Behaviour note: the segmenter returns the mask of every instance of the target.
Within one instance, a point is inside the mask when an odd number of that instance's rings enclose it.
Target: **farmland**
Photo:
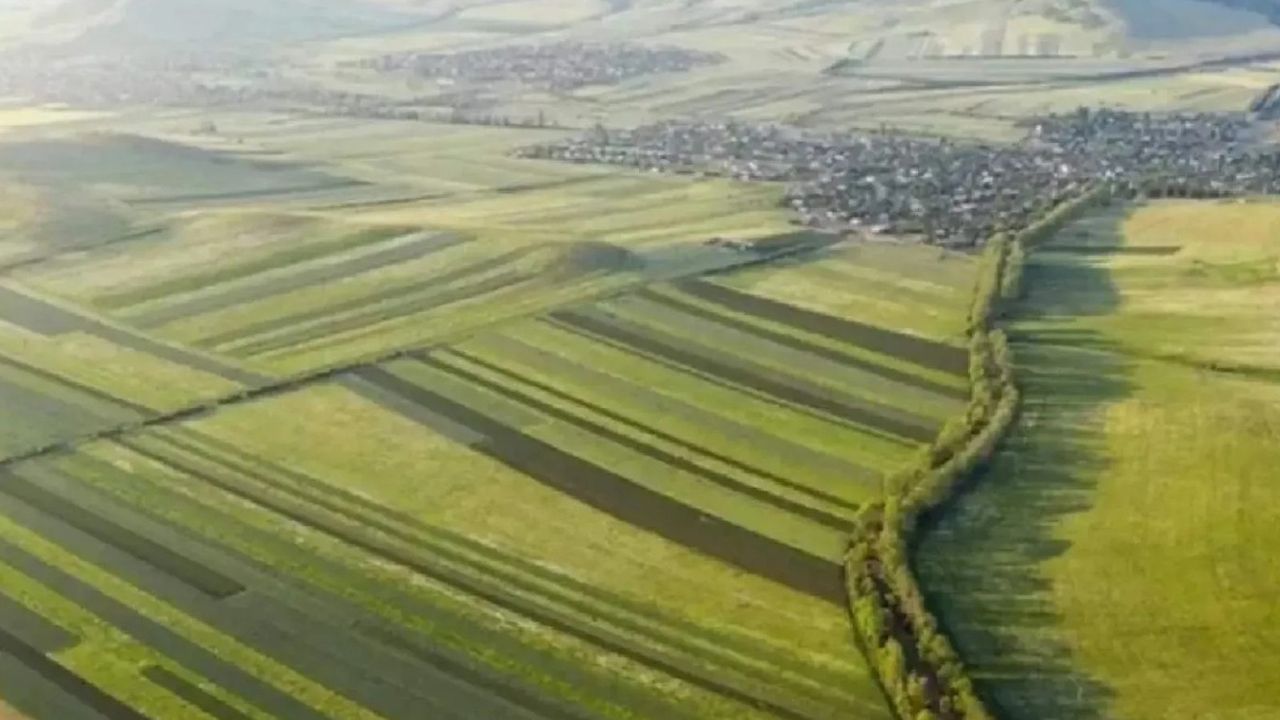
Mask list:
[[[1026,397],[1023,417],[987,475],[927,533],[919,552],[918,569],[942,620],[996,708],[1010,718],[1077,717],[1164,718],[1174,708],[1185,717],[1275,717],[1275,663],[1279,660],[1275,602],[1280,576],[1273,551],[1277,523],[1274,470],[1277,459],[1277,417],[1276,232],[1280,211],[1273,202],[1230,203],[1162,202],[1110,210],[1074,223],[1033,254],[1027,270],[1028,297],[1018,306],[1010,331]],[[1228,237],[1213,231],[1233,227]]]
[[[34,717],[105,707],[112,717],[170,716],[200,710],[216,717],[419,717],[424,708],[516,718],[887,718],[880,692],[851,642],[839,567],[852,517],[964,404],[966,355],[957,335],[959,307],[949,293],[973,281],[968,257],[923,255],[911,246],[843,247],[797,256],[783,265],[691,279],[669,269],[678,243],[637,240],[633,249],[562,243],[555,263],[620,262],[634,278],[507,320],[488,316],[479,331],[373,364],[361,364],[191,419],[152,423],[10,465],[0,486],[1,562],[13,635],[0,697]],[[304,214],[204,211],[166,229],[167,237],[27,265],[17,274],[28,305],[61,310],[26,329],[60,339],[69,318],[158,346],[170,307],[240,306],[332,278],[344,265],[377,274],[379,252],[444,273],[470,267],[469,246],[495,243],[475,227],[446,230]],[[823,289],[830,312],[787,304],[783,274],[837,272],[859,251],[882,258],[880,275],[864,267],[867,283],[932,288],[930,333],[906,334],[881,326],[835,283]],[[575,278],[558,265],[538,265],[549,298]],[[229,364],[234,355],[166,341],[162,347]],[[508,245],[505,253],[545,254],[545,245]],[[182,263],[202,251],[230,262]],[[216,238],[239,238],[246,250],[217,245]]]

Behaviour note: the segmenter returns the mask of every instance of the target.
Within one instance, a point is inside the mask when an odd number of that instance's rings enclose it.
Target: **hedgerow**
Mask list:
[[[931,612],[911,569],[911,548],[920,518],[944,508],[989,461],[1016,418],[1020,401],[1011,349],[1004,331],[997,326],[1002,311],[1021,296],[1026,253],[1088,208],[1111,197],[1111,189],[1100,185],[1058,205],[1017,235],[996,234],[985,247],[969,318],[969,372],[972,395],[964,414],[950,420],[916,465],[886,481],[884,501],[869,506],[859,519],[846,558],[846,577],[851,615],[859,645],[868,658],[895,713],[904,720],[988,720],[994,716],[981,699],[958,654]]]

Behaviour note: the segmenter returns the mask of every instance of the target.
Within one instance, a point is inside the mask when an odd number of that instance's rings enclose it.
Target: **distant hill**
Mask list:
[[[992,0],[951,4],[940,0],[906,0],[889,4],[872,0],[847,6],[869,15],[851,39],[850,57],[867,62],[946,57],[1047,57],[1121,58],[1137,55],[1208,56],[1280,50],[1280,0]]]
[[[407,23],[410,17],[379,4],[355,0],[44,0],[44,7],[33,16],[30,25],[36,32],[68,42],[77,49],[91,51],[118,51],[199,47],[238,47],[351,35],[391,28]]]

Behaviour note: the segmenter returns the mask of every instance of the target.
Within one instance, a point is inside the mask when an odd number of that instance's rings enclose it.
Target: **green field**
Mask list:
[[[1074,223],[1033,254],[1026,278],[1031,293],[1017,309],[1010,331],[1026,397],[1022,419],[990,472],[927,534],[918,554],[919,573],[934,605],[994,706],[1009,718],[1277,718],[1275,665],[1279,662],[1280,565],[1271,549],[1280,540],[1274,470],[1280,458],[1280,365],[1277,361],[1280,207],[1272,203],[1164,202],[1114,210]]]
[[[24,717],[406,718],[441,716],[586,720],[592,718],[888,718],[888,709],[850,634],[839,566],[853,518],[966,401],[966,351],[956,342],[974,262],[904,246],[839,245],[768,267],[732,271],[757,255],[706,245],[711,236],[778,236],[781,249],[815,238],[793,233],[779,204],[781,188],[513,163],[504,153],[521,136],[447,130],[372,191],[424,192],[382,203],[180,200],[140,210],[115,196],[147,231],[70,250],[47,247],[12,266],[0,291],[0,389],[6,397],[0,511],[0,698]],[[396,154],[401,128],[299,120],[289,130],[243,115],[244,153],[279,152],[274,161],[350,178]],[[162,118],[121,127],[178,141]],[[895,315],[870,300],[892,287],[903,291]],[[217,152],[218,140],[187,138],[190,154]],[[790,287],[828,278],[802,303]],[[908,302],[918,302],[928,322],[906,323]],[[471,159],[444,156],[470,142]]]

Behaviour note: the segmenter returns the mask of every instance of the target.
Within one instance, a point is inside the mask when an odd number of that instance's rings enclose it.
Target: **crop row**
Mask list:
[[[751,688],[753,684],[732,680],[732,675],[717,680],[715,673],[701,663],[682,661],[661,648],[672,645],[679,648],[691,640],[684,632],[671,634],[644,627],[639,609],[631,616],[608,599],[586,605],[559,577],[529,578],[528,574],[494,562],[491,549],[486,560],[474,551],[475,544],[454,538],[443,544],[438,533],[432,533],[406,519],[396,521],[387,516],[394,514],[380,508],[358,509],[360,504],[341,491],[313,481],[295,485],[279,497],[267,495],[266,487],[279,487],[279,476],[263,477],[242,465],[230,463],[225,474],[197,468],[189,461],[179,461],[171,451],[158,454],[150,442],[146,448],[133,447],[181,471],[297,522],[339,539],[348,544],[554,628],[658,668],[722,694],[733,695],[733,688]],[[705,657],[714,642],[697,649],[691,646],[680,652],[699,652]],[[716,661],[715,665],[735,667],[725,656]],[[169,439],[174,446],[189,451],[187,443]],[[649,641],[639,644],[627,637],[634,634]],[[743,665],[733,672],[758,674]],[[623,633],[599,624],[605,619]],[[756,682],[762,682],[768,675],[758,675]]]
[[[779,345],[879,376],[888,381],[913,386],[921,390],[956,399],[964,399],[968,395],[962,389],[933,381],[927,378],[879,363],[872,362],[849,353],[837,350],[829,346],[802,339],[796,335],[773,330],[759,323],[747,321],[744,317],[726,312],[714,312],[700,305],[650,289],[637,292],[638,296],[654,302],[664,304],[680,312],[688,314],[754,335]]]
[[[966,352],[961,348],[889,330],[847,319],[830,316],[736,290],[706,280],[690,280],[677,283],[678,288],[689,295],[708,302],[724,306],[731,310],[792,326],[851,345],[864,347],[889,356],[899,358],[922,366],[957,375],[963,375],[967,369],[968,360]]]
[[[367,368],[356,371],[361,377],[405,397],[412,398],[460,424],[471,427],[488,438],[477,450],[516,470],[615,517],[821,599],[837,601],[841,594],[838,566],[693,509],[636,484],[604,468],[590,464],[551,445],[511,429],[468,407],[377,368]]]
[[[420,259],[466,242],[462,236],[440,235],[432,237],[421,237],[340,261],[308,266],[294,271],[285,276],[263,277],[252,283],[239,283],[216,292],[206,293],[174,302],[165,302],[127,314],[127,321],[131,324],[146,328],[156,327],[170,322],[262,300],[305,288],[343,280],[393,265]],[[217,286],[197,285],[193,289]]]
[[[541,392],[585,409],[589,412],[630,428],[640,433],[651,435],[671,444],[712,459],[718,463],[729,466],[749,475],[758,476],[796,493],[809,496],[818,501],[855,512],[858,506],[854,503],[813,487],[793,481],[774,472],[750,465],[738,459],[665,431],[650,424],[640,423],[627,416],[528,376],[511,371],[477,356],[458,349],[451,349],[451,353],[473,364],[481,366],[511,382],[527,385]],[[842,527],[846,522],[840,521]]]
[[[464,293],[477,294],[487,286],[494,286],[497,278],[504,278],[506,283],[515,282],[516,271],[498,272],[516,263],[526,251],[515,251],[466,265],[403,285],[397,285],[347,301],[329,304],[278,317],[266,319],[198,339],[199,347],[225,349],[234,354],[250,354],[288,345],[290,341],[303,341],[326,332],[338,332],[345,328],[357,328],[369,322],[428,309],[450,302],[449,296],[465,297]]]
[[[426,364],[449,373],[475,386],[499,393],[556,421],[575,426],[597,437],[653,458],[667,465],[694,475],[711,483],[766,503],[821,524],[838,529],[849,529],[849,521],[812,506],[790,500],[664,450],[660,447],[594,422],[585,414],[562,409],[523,392],[515,384],[494,382],[458,366],[439,362],[426,354],[418,354],[418,359]],[[678,444],[695,453],[700,450],[669,436],[663,440]],[[636,428],[642,433],[650,433],[646,428]],[[801,493],[808,490],[799,485]],[[472,360],[467,356],[458,354],[465,359]]]
[[[677,338],[664,336],[659,332],[616,321],[600,314],[580,311],[557,311],[551,316],[557,323],[577,331],[616,342],[641,353],[659,357],[739,387],[749,388],[783,403],[801,407],[865,428],[912,441],[927,442],[934,436],[936,429],[933,423],[869,401],[835,397],[838,393],[797,378],[784,378],[745,361],[734,361],[699,352]]]
[[[649,427],[662,427],[696,445],[788,478],[791,483],[830,493],[858,504],[881,482],[881,467],[896,466],[910,452],[899,444],[796,408],[783,406],[775,400],[745,388],[739,388],[656,357],[642,355],[623,346],[539,321],[520,325],[501,334],[489,333],[455,347],[576,395],[598,406],[607,407]]]

